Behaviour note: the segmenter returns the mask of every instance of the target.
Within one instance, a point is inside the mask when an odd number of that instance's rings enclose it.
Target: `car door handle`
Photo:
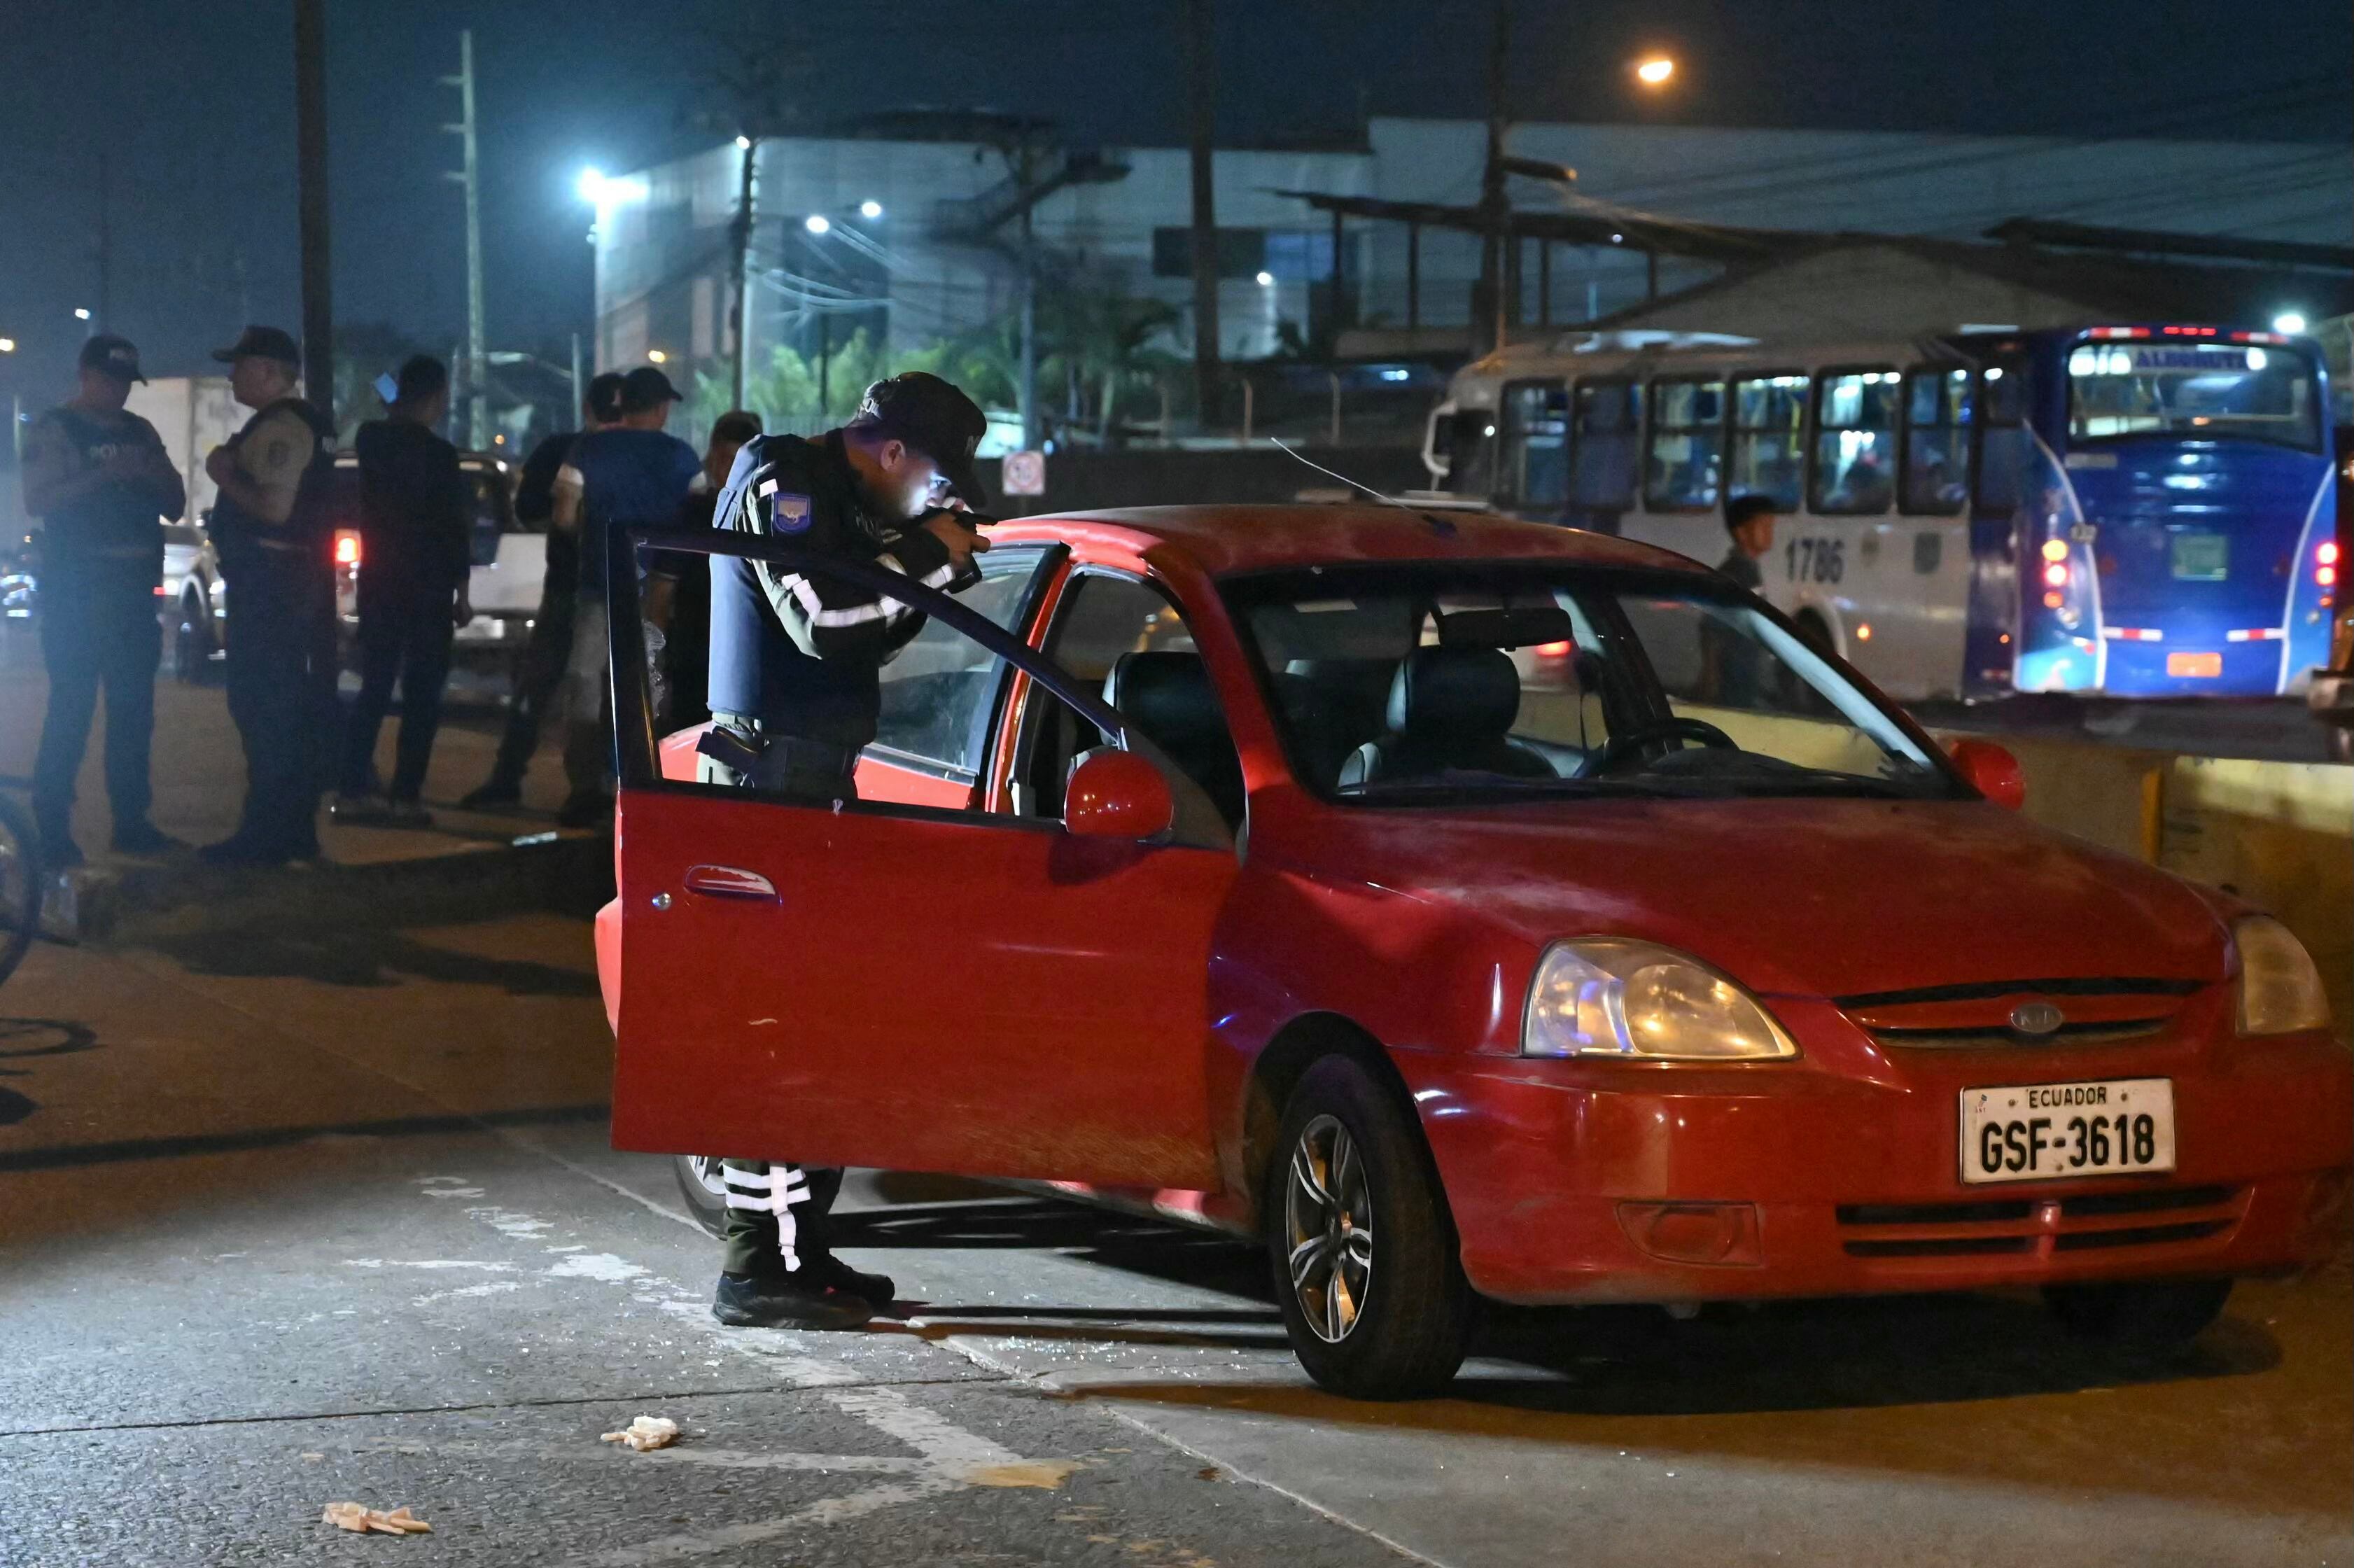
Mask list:
[[[778,896],[775,887],[768,878],[756,873],[737,868],[711,864],[701,864],[690,868],[684,874],[684,885],[688,891],[710,896],[746,899],[777,900]]]

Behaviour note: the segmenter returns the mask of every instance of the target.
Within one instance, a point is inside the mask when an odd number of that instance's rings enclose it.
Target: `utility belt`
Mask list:
[[[798,736],[749,735],[714,723],[698,739],[697,751],[730,769],[743,787],[790,794],[825,793],[852,783],[860,750]]]

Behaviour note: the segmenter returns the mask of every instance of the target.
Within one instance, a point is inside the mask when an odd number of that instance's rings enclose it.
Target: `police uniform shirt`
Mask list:
[[[270,526],[282,526],[292,515],[303,475],[319,440],[311,425],[292,408],[277,407],[258,416],[239,437],[235,450],[239,471],[260,490],[261,503],[255,520]]]
[[[873,738],[879,708],[879,669],[922,630],[926,618],[899,601],[825,575],[812,577],[768,563],[716,556],[709,561],[712,599],[710,708],[740,726],[855,749]],[[977,567],[958,568],[946,544],[919,523],[885,522],[868,511],[838,430],[814,441],[790,435],[766,436],[742,448],[715,510],[716,527],[791,538],[820,553],[872,562],[927,586],[956,592],[978,578]]]
[[[104,560],[141,563],[159,573],[164,545],[160,520],[166,511],[176,519],[185,507],[176,484],[160,481],[105,482],[76,497],[50,505],[43,515],[44,550],[53,567]],[[158,467],[169,467],[160,438],[147,420],[127,411],[100,413],[68,406],[52,410],[29,430],[23,459],[28,499],[46,485],[65,482],[103,467],[126,453],[147,448]]]

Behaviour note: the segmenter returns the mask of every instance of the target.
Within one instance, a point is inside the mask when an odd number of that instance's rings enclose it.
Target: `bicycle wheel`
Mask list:
[[[0,798],[0,981],[5,981],[22,960],[37,931],[43,894],[43,871],[37,840],[21,810],[5,798]]]

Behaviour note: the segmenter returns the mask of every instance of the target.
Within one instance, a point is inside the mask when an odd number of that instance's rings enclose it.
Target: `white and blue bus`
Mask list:
[[[1779,346],[1697,334],[1598,334],[1506,349],[1459,371],[1430,422],[1424,458],[1441,489],[1517,514],[1621,534],[1714,563],[1728,551],[1723,508],[1747,493],[1771,496],[1782,516],[1763,592],[1807,631],[1902,700],[2064,691],[2116,696],[2265,695],[2299,691],[2327,655],[2338,571],[2327,390],[2314,344],[2269,332],[2175,323],[2030,331],[1969,331],[1925,340]]]

